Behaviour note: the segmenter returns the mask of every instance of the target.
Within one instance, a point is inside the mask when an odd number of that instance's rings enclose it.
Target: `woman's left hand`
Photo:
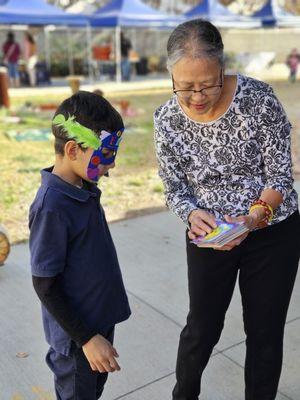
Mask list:
[[[217,250],[229,251],[231,250],[235,247],[241,244],[241,243],[248,235],[250,231],[257,227],[258,223],[259,222],[261,217],[258,213],[254,213],[253,211],[253,213],[243,216],[235,217],[231,217],[225,214],[225,218],[226,222],[230,223],[243,222],[245,223],[249,230],[236,238],[222,247],[216,248],[214,249]]]

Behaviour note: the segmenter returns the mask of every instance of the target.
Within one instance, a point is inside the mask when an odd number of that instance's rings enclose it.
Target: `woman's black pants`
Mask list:
[[[274,400],[276,396],[282,364],[284,327],[288,308],[296,276],[300,253],[300,218],[298,210],[285,220],[277,224],[250,233],[242,243],[230,251],[224,251],[198,248],[187,239],[187,253],[190,308],[186,324],[180,336],[176,370],[176,378],[177,382],[173,391],[173,400],[197,400],[200,393],[201,377],[214,347],[219,340],[224,323],[225,314],[230,303],[238,275],[243,308],[244,329],[246,334],[245,391],[245,400]]]

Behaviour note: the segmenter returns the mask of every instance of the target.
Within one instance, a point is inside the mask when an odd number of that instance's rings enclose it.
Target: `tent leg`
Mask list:
[[[47,68],[50,72],[51,64],[51,60],[50,43],[50,39],[49,37],[50,33],[47,28],[48,27],[44,27],[44,33],[45,51],[45,57]]]
[[[92,33],[91,26],[87,24],[86,29],[87,48],[88,72],[89,82],[91,84],[95,83],[94,82],[94,78],[92,66]]]
[[[116,82],[122,82],[121,65],[121,28],[120,26],[116,26],[115,33],[115,44],[116,64]]]
[[[73,53],[71,37],[70,31],[70,27],[68,25],[67,28],[67,42],[68,50],[67,48],[68,54],[68,59],[69,73],[70,75],[74,75],[74,64]]]

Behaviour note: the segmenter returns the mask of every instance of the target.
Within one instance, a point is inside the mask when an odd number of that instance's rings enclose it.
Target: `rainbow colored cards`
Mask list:
[[[212,247],[219,248],[225,245],[231,241],[244,233],[248,230],[247,226],[242,222],[236,223],[228,223],[224,221],[217,220],[217,227],[210,233],[205,236],[199,236],[191,242],[200,247]]]

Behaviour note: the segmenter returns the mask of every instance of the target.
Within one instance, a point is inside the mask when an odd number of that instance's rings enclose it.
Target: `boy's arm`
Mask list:
[[[78,347],[82,347],[84,353],[90,364],[92,370],[102,372],[113,372],[120,369],[120,367],[115,359],[119,355],[110,342],[96,332],[87,329],[79,318],[77,317],[68,303],[66,297],[60,287],[59,276],[49,277],[42,277],[32,276],[33,284],[35,290],[40,300],[46,308],[74,341]]]
[[[31,256],[31,266],[34,286],[42,302],[48,310],[62,327],[78,345],[82,345],[82,349],[92,369],[101,372],[112,372],[120,369],[114,357],[117,357],[117,353],[111,343],[102,336],[94,332],[87,330],[86,328],[76,315],[76,310],[69,305],[60,284],[60,274],[64,272],[67,256],[68,232],[68,221],[56,210],[39,209],[31,212],[29,220],[30,234],[29,240]]]
[[[66,298],[61,289],[59,279],[59,275],[52,277],[42,277],[32,276],[33,286],[39,298],[45,307],[56,320],[59,324],[68,334],[78,347],[81,347],[98,333],[95,331],[88,330],[77,316],[69,305]]]
[[[36,209],[31,207],[29,218],[29,223],[30,233],[29,242],[31,257],[31,270],[33,278],[33,285],[41,301],[50,313],[77,344],[82,344],[84,334],[90,335],[77,320],[76,315],[70,310],[63,292],[60,286],[60,279],[61,275],[64,271],[67,260],[67,252],[69,240],[69,223],[64,214],[59,212],[59,207],[51,202],[51,196],[49,201],[50,205],[47,204],[47,197],[43,202],[43,207]],[[80,327],[78,335],[75,331]],[[64,323],[66,317],[67,323]],[[57,209],[53,209],[55,205]],[[86,340],[90,340],[88,336]]]

